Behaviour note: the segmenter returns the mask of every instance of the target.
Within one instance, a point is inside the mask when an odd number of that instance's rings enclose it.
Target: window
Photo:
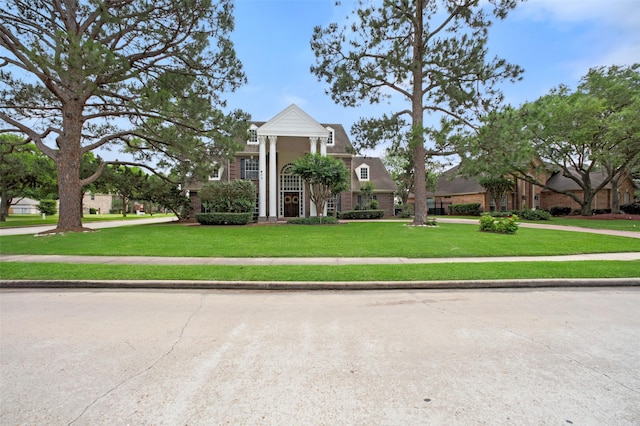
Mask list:
[[[258,144],[257,130],[257,126],[253,125],[250,126],[249,135],[249,139],[247,140],[247,144]]]
[[[217,164],[215,164],[214,167],[212,174],[209,179],[210,180],[221,180],[222,171],[222,167]]]
[[[241,159],[241,179],[254,180],[259,180],[259,163],[258,159],[250,158],[252,159]]]
[[[330,128],[332,127],[327,127],[327,129],[329,132],[327,143],[328,146],[334,146],[335,144],[335,134],[334,129]]]
[[[358,178],[362,181],[368,181],[369,179],[369,170],[368,166],[362,166],[360,169],[359,175],[360,177]]]

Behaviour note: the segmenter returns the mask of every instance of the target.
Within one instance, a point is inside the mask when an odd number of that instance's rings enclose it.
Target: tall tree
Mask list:
[[[81,188],[95,180],[109,162],[103,162],[92,176],[81,178],[80,173],[83,154],[101,148],[120,148],[134,158],[129,164],[149,168],[182,162],[192,166],[213,163],[212,158],[234,150],[236,136],[244,133],[246,115],[238,110],[228,114],[222,112],[226,106],[221,94],[244,83],[245,78],[228,35],[233,28],[232,0],[126,0],[7,0],[0,10],[0,118],[6,125],[0,133],[12,132],[23,135],[54,161],[57,169],[60,201],[60,213],[57,231],[82,229]]]
[[[348,188],[349,184],[349,172],[342,160],[332,157],[317,154],[307,154],[303,157],[299,157],[293,164],[293,174],[300,176],[304,182],[311,201],[315,206],[317,214],[321,220],[327,200],[332,196],[337,194]]]
[[[496,107],[503,99],[497,85],[504,80],[518,78],[523,70],[498,58],[489,59],[486,45],[492,17],[503,19],[520,0],[383,0],[372,2],[360,0],[352,18],[343,26],[331,24],[325,28],[315,27],[311,44],[316,56],[316,64],[310,68],[317,77],[330,85],[328,92],[336,103],[350,107],[358,106],[366,101],[376,104],[394,97],[401,99],[396,110],[377,118],[362,119],[351,128],[359,148],[371,148],[385,141],[408,146],[413,156],[416,201],[414,223],[420,225],[427,223],[425,162],[427,156],[451,154],[447,135],[458,126],[472,126],[479,115]],[[432,116],[437,124],[427,124],[425,114]],[[428,136],[433,146],[428,151],[424,143]]]
[[[535,101],[516,109],[509,107],[487,116],[485,126],[459,150],[467,154],[463,161],[477,172],[487,171],[491,173],[510,174],[542,187],[568,196],[579,204],[583,215],[590,215],[592,202],[596,194],[608,184],[617,179],[640,161],[640,67],[640,63],[625,67],[616,66],[592,68],[574,91],[562,85]],[[535,156],[543,159],[539,167],[556,171],[574,182],[581,189],[581,193],[561,190],[548,186],[545,179],[546,173],[531,173],[532,160]],[[595,173],[602,173],[602,179],[593,180]]]

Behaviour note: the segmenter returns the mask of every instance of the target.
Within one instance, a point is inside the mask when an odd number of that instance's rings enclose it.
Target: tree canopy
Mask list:
[[[107,1],[103,0],[7,0],[0,12],[0,118],[4,123],[0,133],[12,132],[23,136],[25,143],[32,142],[56,163],[60,201],[59,232],[81,228],[81,188],[95,180],[110,162],[104,161],[92,176],[80,178],[80,163],[84,154],[97,149],[117,149],[131,157],[130,164],[148,168],[188,168],[184,173],[207,175],[215,159],[235,151],[235,137],[246,132],[246,114],[240,111],[225,112],[224,92],[234,90],[246,81],[229,36],[233,29],[232,0],[154,0]]]
[[[39,200],[54,197],[56,184],[55,169],[50,159],[39,152],[33,144],[24,144],[22,138],[13,134],[0,134],[0,222],[5,222],[9,212],[9,208],[15,199],[26,197]]]
[[[488,2],[477,0],[383,0],[375,2],[360,1],[345,25],[331,24],[324,28],[316,26],[311,42],[317,60],[310,70],[322,81],[326,81],[330,87],[328,92],[336,103],[353,108],[367,102],[374,104],[389,102],[389,112],[379,117],[361,119],[351,128],[358,148],[372,148],[383,142],[406,146],[412,152],[415,184],[415,209],[414,224],[426,224],[426,156],[453,154],[448,138],[449,134],[461,126],[473,126],[478,117],[497,107],[503,100],[498,85],[505,80],[516,80],[523,70],[499,58],[489,58],[487,46],[488,31],[492,18],[503,19],[520,0],[492,0]],[[432,117],[434,124],[425,121],[425,114]],[[425,147],[425,138],[430,139],[430,150]]]
[[[300,176],[305,183],[311,202],[313,202],[318,216],[322,217],[327,200],[332,196],[337,194],[345,190],[349,187],[349,172],[342,160],[332,157],[317,154],[307,154],[303,157],[299,157],[293,164],[293,174]]]
[[[553,89],[546,95],[533,102],[526,103],[519,108],[508,107],[487,116],[484,125],[479,132],[466,140],[460,151],[466,153],[463,158],[463,166],[477,174],[488,172],[493,176],[510,174],[547,189],[569,196],[582,206],[582,214],[590,214],[592,201],[596,193],[606,186],[632,170],[640,161],[640,70],[640,63],[630,66],[594,67],[583,77],[575,91],[563,85]],[[541,158],[538,167],[548,172],[557,172],[574,182],[582,190],[582,194],[547,186],[546,177],[549,173],[531,173],[532,161],[536,158]],[[596,173],[602,174],[602,179],[593,180]]]

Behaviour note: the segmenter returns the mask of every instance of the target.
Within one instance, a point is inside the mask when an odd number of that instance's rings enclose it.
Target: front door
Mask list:
[[[283,194],[284,198],[284,217],[299,217],[299,192],[286,192]]]

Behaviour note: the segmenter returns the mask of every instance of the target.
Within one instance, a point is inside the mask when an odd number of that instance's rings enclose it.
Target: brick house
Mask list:
[[[515,190],[507,194],[500,204],[496,206],[491,196],[478,182],[477,178],[466,178],[458,175],[459,166],[455,166],[439,176],[436,191],[428,193],[428,199],[427,203],[431,214],[447,214],[449,205],[454,204],[479,203],[484,211],[532,209],[538,209],[549,210],[553,207],[569,207],[573,210],[577,210],[581,207],[569,196],[555,192],[527,182],[522,179],[516,179]],[[553,172],[543,167],[532,167],[541,163],[532,163],[531,173],[537,173],[536,178],[544,182],[551,188],[558,190],[575,192],[577,196],[582,196],[582,190],[574,181],[564,176],[559,172]],[[629,176],[619,183],[618,192],[621,205],[634,201],[635,184]],[[609,183],[600,191],[596,195],[592,203],[592,209],[611,209],[611,184]],[[599,185],[605,177],[602,172],[594,172],[589,176],[594,187]]]
[[[395,184],[379,158],[355,156],[353,147],[345,130],[341,124],[320,124],[296,105],[291,105],[266,122],[250,122],[249,140],[243,141],[243,146],[236,154],[234,159],[218,166],[210,181],[221,180],[249,179],[256,184],[256,213],[259,222],[274,222],[288,218],[317,216],[314,205],[310,201],[302,179],[291,173],[292,165],[297,158],[309,153],[318,153],[341,159],[345,164],[351,175],[350,189],[340,194],[328,202],[327,213],[351,210],[359,204],[360,188],[365,182],[370,182],[375,186],[373,198],[378,200],[380,210],[384,210],[386,216],[393,215]],[[197,193],[204,183],[197,183],[188,188],[193,212],[203,211]]]

